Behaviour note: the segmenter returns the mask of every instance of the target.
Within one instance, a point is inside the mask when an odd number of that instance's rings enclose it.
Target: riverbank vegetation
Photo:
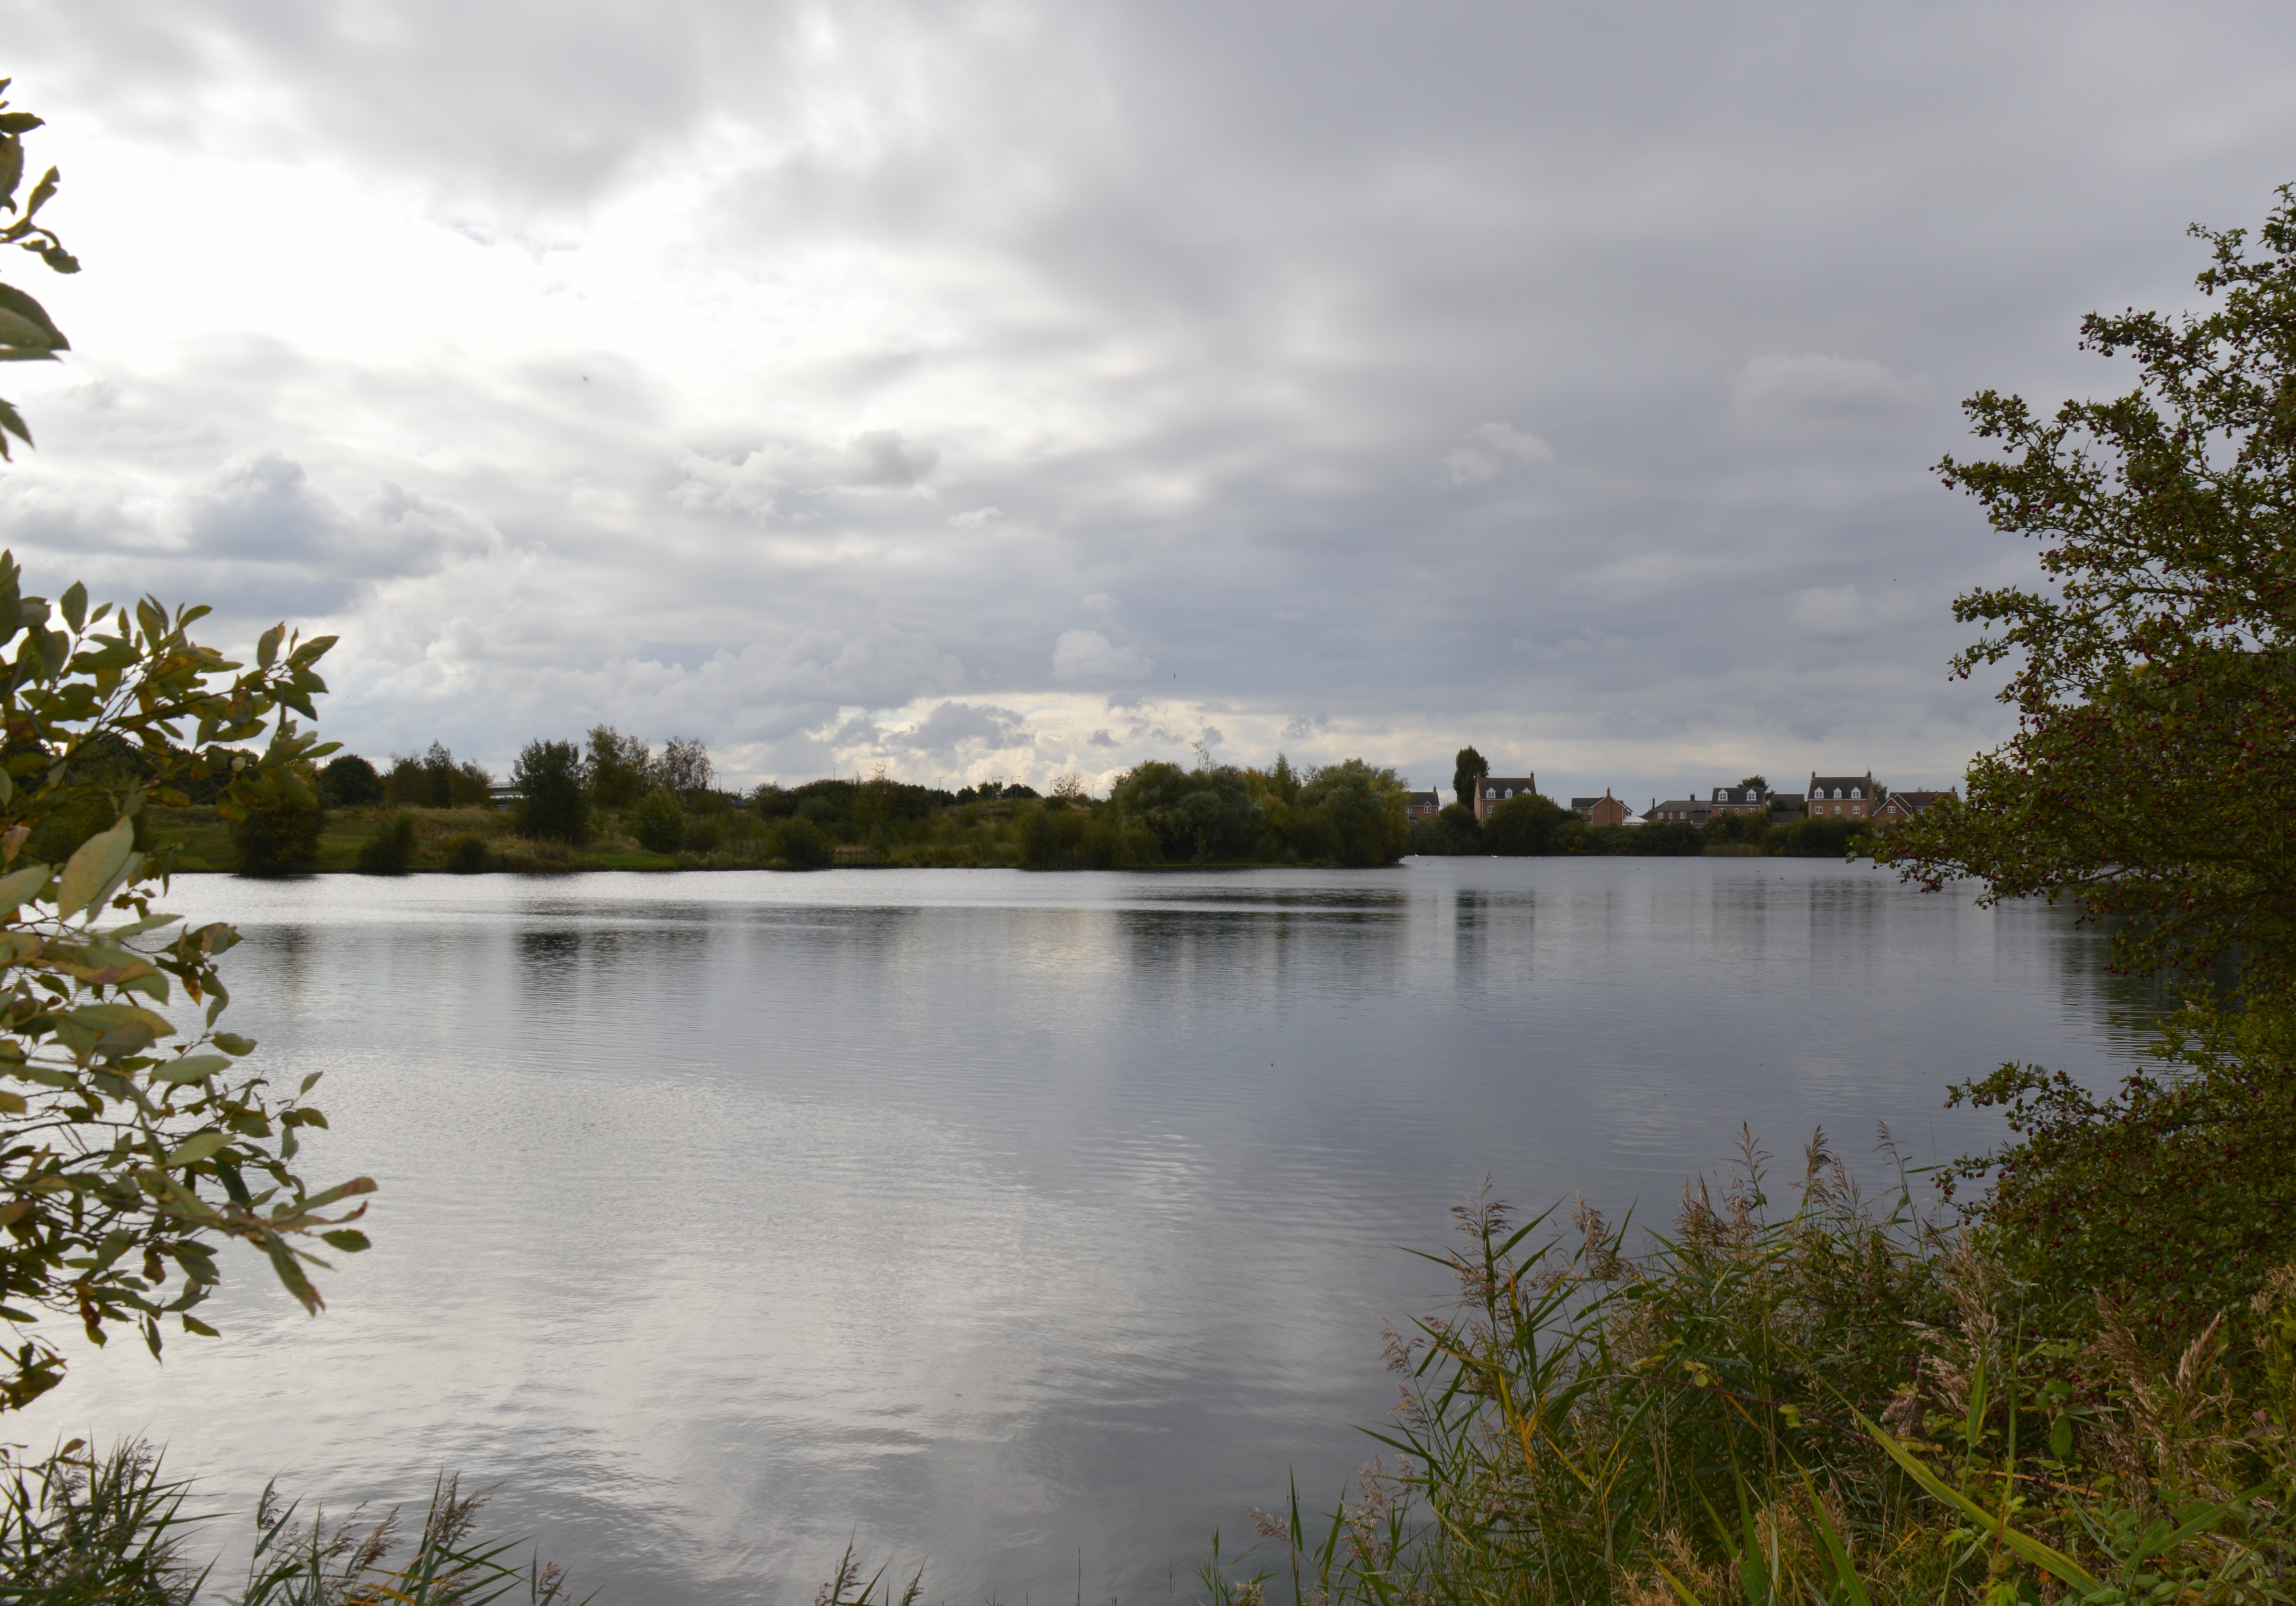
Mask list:
[[[424,872],[711,869],[811,870],[837,864],[921,867],[1014,867],[1046,870],[1281,864],[1377,865],[1393,863],[1412,848],[1404,784],[1392,772],[1357,760],[1299,771],[1281,754],[1267,769],[1151,761],[1123,776],[1098,800],[1070,777],[1045,797],[1025,784],[987,783],[952,793],[877,775],[734,791],[719,789],[704,744],[674,738],[657,754],[644,742],[601,725],[583,742],[530,742],[512,772],[513,798],[497,807],[487,773],[435,742],[422,757],[398,757],[385,770],[356,755],[338,755],[318,772],[311,797],[250,820],[226,821],[211,802],[154,808],[149,829],[172,846],[176,869],[277,875],[348,871],[382,875]],[[143,759],[123,758],[121,774],[140,774]]]

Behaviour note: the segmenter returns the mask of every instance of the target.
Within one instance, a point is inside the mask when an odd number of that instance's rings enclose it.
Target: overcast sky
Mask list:
[[[2044,403],[2126,388],[2126,367],[2074,350],[2085,309],[2192,303],[2193,221],[2253,225],[2296,168],[2296,13],[2284,4],[1405,4],[683,0],[0,0],[1,65],[67,184],[49,215],[86,265],[76,280],[11,263],[74,340],[67,363],[4,373],[40,442],[0,480],[0,531],[41,584],[215,603],[227,640],[278,619],[339,635],[322,729],[375,758],[439,740],[504,773],[522,742],[590,726],[701,737],[732,781],[872,769],[929,783],[1081,773],[1096,786],[1141,758],[1369,758],[1444,786],[1464,742],[1555,796],[1611,788],[1637,803],[1763,773],[1865,772],[1902,786],[1946,783],[2004,727],[1989,691],[1946,679],[1956,592],[2030,574],[2032,559],[1928,470],[1964,443],[1959,399],[1992,386]]]

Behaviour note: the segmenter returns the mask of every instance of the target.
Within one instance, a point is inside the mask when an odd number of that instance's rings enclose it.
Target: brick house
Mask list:
[[[1632,815],[1628,807],[1611,796],[1608,788],[1601,798],[1587,797],[1571,799],[1570,807],[1589,824],[1599,827],[1624,824]]]
[[[1487,822],[1492,809],[1499,803],[1518,796],[1536,794],[1535,776],[1506,777],[1487,775],[1480,778],[1476,784],[1473,803],[1476,820],[1480,823]]]
[[[1711,814],[1767,816],[1771,811],[1771,791],[1764,786],[1713,787],[1709,804]]]
[[[1677,823],[1702,825],[1710,815],[1710,805],[1707,800],[1692,799],[1660,800],[1653,799],[1651,807],[1640,816],[1647,823]]]
[[[1872,818],[1877,803],[1874,778],[1870,770],[1862,775],[1840,775],[1822,776],[1812,771],[1808,793],[1808,807],[1810,816],[1858,820]]]
[[[1941,797],[1957,796],[1957,787],[1944,791],[1892,791],[1874,808],[1872,818],[1876,826],[1884,828],[1912,818]]]
[[[1406,816],[1413,821],[1437,816],[1442,807],[1439,791],[1431,789],[1425,791],[1406,791]]]

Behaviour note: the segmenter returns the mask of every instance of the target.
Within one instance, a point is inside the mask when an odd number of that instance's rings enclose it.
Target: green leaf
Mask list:
[[[229,1136],[221,1131],[210,1129],[195,1134],[170,1152],[162,1163],[167,1169],[176,1169],[193,1165],[210,1158],[229,1144]]]
[[[155,1069],[151,1073],[152,1081],[176,1085],[204,1080],[207,1077],[230,1069],[231,1061],[224,1055],[217,1053],[192,1053]]]
[[[321,1233],[324,1241],[339,1250],[348,1252],[362,1251],[372,1246],[365,1234],[352,1229],[340,1229]]]
[[[60,610],[68,625],[76,635],[84,629],[87,602],[85,584],[75,581],[64,593],[60,600]]]
[[[90,838],[68,861],[60,881],[57,906],[59,915],[66,918],[93,904],[107,893],[126,864],[133,847],[133,821],[123,817],[107,831]]]
[[[50,865],[34,863],[0,878],[0,913],[12,911],[37,896],[45,885],[52,873]],[[4,771],[0,771],[0,777],[4,777]]]
[[[1966,1518],[2031,1564],[2091,1594],[2104,1586],[2065,1553],[2016,1529],[1944,1482],[1897,1438],[1859,1413],[1853,1413],[1860,1425],[1925,1491],[1959,1510]]]
[[[218,1330],[185,1313],[180,1315],[179,1319],[185,1331],[201,1336],[213,1338],[221,1336]]]
[[[216,1034],[212,1039],[213,1046],[227,1054],[236,1057],[242,1057],[253,1052],[257,1045],[256,1041],[233,1033],[223,1032]]]
[[[275,661],[285,627],[282,623],[263,633],[257,644],[257,660],[259,668],[268,669]]]

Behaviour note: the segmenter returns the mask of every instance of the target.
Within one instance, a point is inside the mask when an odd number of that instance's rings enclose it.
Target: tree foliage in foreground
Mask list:
[[[32,113],[8,110],[5,99],[0,97],[0,245],[12,245],[40,258],[53,272],[76,274],[79,265],[52,229],[38,221],[38,213],[58,191],[60,173],[51,166],[20,205],[17,196],[27,168],[22,136],[44,122]],[[0,362],[55,360],[70,343],[37,299],[15,286],[0,281]],[[0,462],[11,457],[7,437],[12,434],[28,446],[32,443],[29,428],[12,406],[0,398]],[[0,79],[0,96],[12,80]]]
[[[0,711],[11,738],[0,772],[0,1317],[12,1332],[0,1356],[0,1410],[20,1407],[61,1381],[66,1364],[45,1318],[73,1319],[99,1345],[116,1326],[135,1327],[157,1355],[165,1317],[196,1333],[214,1332],[195,1313],[218,1282],[217,1241],[238,1237],[263,1251],[283,1285],[310,1310],[322,1304],[307,1270],[315,1237],[347,1252],[365,1247],[345,1205],[373,1187],[365,1177],[315,1192],[294,1169],[301,1130],[326,1123],[305,1102],[316,1074],[283,1096],[243,1062],[256,1045],[217,1026],[229,997],[217,962],[239,938],[222,922],[193,927],[152,905],[167,887],[166,864],[135,848],[135,822],[148,802],[182,804],[185,783],[217,783],[218,810],[235,823],[284,807],[316,806],[314,760],[331,750],[294,724],[324,686],[315,667],[334,638],[302,641],[275,627],[259,640],[252,669],[194,642],[188,632],[206,609],[90,607],[77,584],[55,603],[22,594],[13,556],[0,553]],[[46,819],[94,807],[110,819],[59,863],[31,861],[23,849]],[[141,773],[111,761],[123,743],[143,758]],[[275,721],[259,756],[228,750],[260,736]]]
[[[2091,314],[2080,326],[2083,348],[2136,359],[2135,388],[2108,401],[2071,401],[2043,418],[2020,398],[1986,390],[1964,405],[1979,439],[1998,443],[1997,457],[1940,462],[1944,481],[1975,496],[1996,529],[2035,539],[2046,586],[1979,589],[1956,600],[1956,617],[1988,631],[1953,663],[1956,675],[2013,661],[2001,698],[2019,713],[2017,733],[1972,766],[1965,799],[1943,799],[1892,836],[1885,858],[1930,886],[1975,875],[1990,898],[2071,894],[2110,922],[2118,962],[2137,971],[2202,967],[2233,955],[2251,994],[2284,994],[2296,974],[2296,188],[2284,187],[2251,259],[2243,230],[2194,230],[2214,248],[2198,287],[2218,305],[2204,315]]]
[[[2198,286],[2216,305],[2203,315],[2091,315],[2081,324],[2085,348],[2136,358],[2137,383],[2110,401],[2070,401],[2045,419],[2017,397],[1986,390],[1965,404],[1978,438],[1998,443],[1998,457],[1939,463],[1946,482],[1975,496],[1997,529],[2036,539],[2046,587],[1980,589],[1956,600],[1956,617],[1988,631],[1954,661],[1956,675],[2012,662],[2003,697],[2020,715],[2014,736],[1972,764],[1964,799],[1944,798],[1889,837],[1878,857],[1933,889],[1964,875],[1981,881],[1984,898],[2070,897],[2107,926],[2118,967],[2162,977],[2189,996],[2158,1050],[2172,1073],[2136,1075],[2107,1099],[2036,1066],[2012,1064],[1956,1091],[1956,1101],[2004,1108],[2016,1142],[1953,1167],[1952,1180],[1990,1179],[1990,1196],[1966,1207],[2009,1266],[2071,1310],[2106,1296],[2151,1318],[2211,1312],[2260,1285],[2295,1224],[2296,1032],[2296,189],[2283,187],[2253,258],[2243,230],[2193,231],[2214,248]]]

